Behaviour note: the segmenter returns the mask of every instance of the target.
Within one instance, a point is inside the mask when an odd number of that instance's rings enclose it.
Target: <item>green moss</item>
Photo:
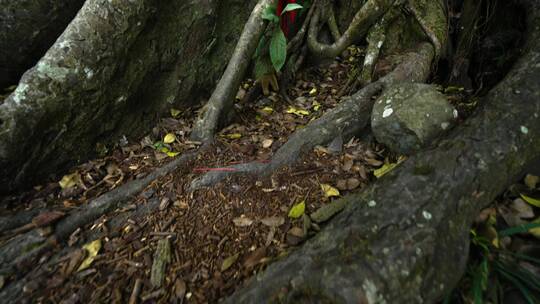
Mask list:
[[[38,248],[42,246],[44,244],[41,242],[35,242],[37,243],[32,243],[27,245],[24,247],[23,248],[21,254],[24,254],[33,251],[33,250]]]
[[[433,166],[425,164],[417,164],[414,168],[413,174],[416,175],[429,175],[433,173],[435,169]]]

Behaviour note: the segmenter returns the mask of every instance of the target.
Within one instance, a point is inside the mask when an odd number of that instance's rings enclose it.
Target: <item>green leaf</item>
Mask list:
[[[304,214],[305,210],[305,201],[303,201],[293,206],[290,210],[288,216],[291,218],[295,219],[299,218]]]
[[[264,20],[268,20],[268,21],[277,23],[279,22],[279,18],[276,13],[276,6],[274,5],[269,5],[263,10],[262,17]]]
[[[525,224],[510,228],[503,230],[499,232],[499,237],[511,236],[512,235],[520,233],[525,233],[532,229],[538,228],[540,227],[540,223],[533,222],[531,223]]]
[[[271,39],[270,46],[270,55],[271,61],[276,71],[280,71],[285,63],[287,55],[287,43],[286,38],[282,30],[278,27],[274,32]]]
[[[271,74],[275,72],[274,68],[271,63],[266,56],[262,56],[264,57],[257,57],[255,61],[254,71],[256,79],[260,79],[265,75]]]
[[[262,36],[260,40],[257,48],[254,54],[253,58],[257,58],[260,57],[265,54],[265,50],[267,55],[268,46],[268,42],[266,36]]]
[[[531,294],[530,290],[517,278],[514,275],[508,268],[501,263],[496,262],[495,265],[498,272],[502,277],[514,285],[520,291],[527,301],[529,304],[537,303],[534,298]]]
[[[523,194],[520,194],[520,195],[524,201],[525,200],[528,203],[536,207],[539,207],[540,209],[540,199],[533,198]]]
[[[157,141],[159,142],[154,143],[153,148],[157,150],[159,150],[164,147],[164,143],[161,141]]]
[[[281,15],[282,15],[290,11],[298,10],[303,8],[303,6],[299,4],[295,3],[289,3],[282,12]]]
[[[237,254],[236,254],[225,259],[222,264],[221,268],[221,272],[223,272],[230,268],[237,260],[239,256],[238,252]]]
[[[489,276],[489,271],[488,260],[484,257],[482,261],[479,265],[474,268],[473,273],[473,280],[472,291],[474,302],[476,304],[483,304],[483,294],[486,289]]]

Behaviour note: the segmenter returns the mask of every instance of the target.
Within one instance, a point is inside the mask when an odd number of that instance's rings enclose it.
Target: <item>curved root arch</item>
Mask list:
[[[387,11],[397,2],[402,1],[388,0],[368,0],[355,15],[349,26],[341,36],[338,31],[334,12],[331,3],[324,1],[316,3],[318,7],[310,24],[307,42],[311,53],[318,57],[325,57],[330,58],[335,57],[356,41],[364,36],[372,25]],[[327,24],[335,40],[333,44],[325,44],[318,41],[319,30],[325,24]]]

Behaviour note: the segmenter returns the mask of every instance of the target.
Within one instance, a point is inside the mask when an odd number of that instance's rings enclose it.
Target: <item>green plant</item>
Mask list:
[[[503,303],[505,292],[505,287],[512,287],[519,291],[528,304],[540,303],[535,293],[540,294],[540,277],[523,267],[524,262],[540,269],[540,259],[530,256],[513,252],[507,249],[499,249],[499,237],[508,237],[540,227],[539,223],[531,223],[510,228],[500,231],[494,231],[493,223],[489,223],[480,229],[488,227],[492,233],[482,234],[475,229],[471,229],[471,252],[466,274],[459,287],[446,297],[443,303],[472,303],[476,304],[489,303]]]
[[[273,87],[277,89],[277,82],[275,78],[275,73],[280,71],[286,62],[287,56],[287,39],[283,30],[280,24],[287,14],[303,8],[302,5],[295,3],[289,3],[278,11],[278,5],[283,5],[285,1],[280,1],[265,8],[263,12],[262,18],[270,23],[270,35],[264,35],[261,39],[254,56],[255,64],[255,76],[263,85],[263,89],[268,87],[268,82],[271,82]]]
[[[302,5],[295,3],[289,3],[280,11],[278,11],[278,6],[275,4],[267,7],[263,12],[262,18],[274,24],[274,28],[269,45],[269,53],[272,64],[276,71],[280,71],[285,63],[287,55],[287,39],[285,35],[283,27],[278,26],[287,13],[302,9]],[[263,40],[260,41],[264,44]]]

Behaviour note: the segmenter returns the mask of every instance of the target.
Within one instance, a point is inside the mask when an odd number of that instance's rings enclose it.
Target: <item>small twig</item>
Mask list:
[[[174,232],[169,232],[160,231],[156,232],[150,232],[150,235],[153,236],[167,237],[168,236],[176,236],[176,233]]]
[[[145,302],[149,300],[157,298],[165,294],[166,293],[164,289],[162,288],[156,291],[141,297],[142,302]]]
[[[142,280],[138,278],[137,278],[134,285],[132,292],[129,299],[129,304],[136,304],[140,293],[141,291],[142,284]]]
[[[194,167],[193,172],[211,172],[215,171],[222,172],[234,172],[238,170],[234,168],[222,167],[224,168],[209,168],[201,167],[199,168],[195,168]]]
[[[303,175],[316,173],[325,170],[322,168],[316,168],[314,169],[310,169],[301,171],[297,171],[297,172],[291,174],[291,176],[295,177],[298,176]]]

